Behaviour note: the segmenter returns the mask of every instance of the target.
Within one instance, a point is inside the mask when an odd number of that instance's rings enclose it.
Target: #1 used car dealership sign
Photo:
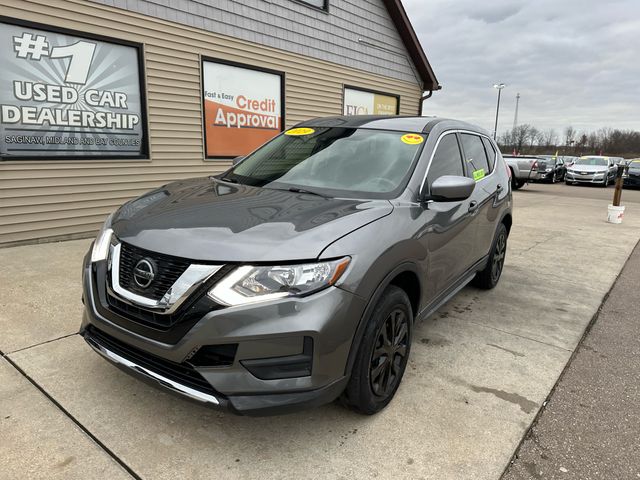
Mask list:
[[[140,157],[146,155],[139,62],[139,47],[120,43],[70,34],[22,25],[0,23],[0,160],[105,157]]]

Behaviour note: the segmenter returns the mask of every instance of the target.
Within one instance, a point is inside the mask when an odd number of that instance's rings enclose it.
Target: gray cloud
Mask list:
[[[541,129],[555,128],[559,131],[569,124],[586,131],[603,127],[640,129],[640,0],[493,0],[489,2],[474,0],[404,0],[404,4],[443,89],[437,92],[425,104],[425,113],[468,120],[492,131],[495,112],[496,92],[492,87],[493,83],[502,82],[507,84],[502,97],[499,132],[512,127],[516,92],[521,94],[519,123],[530,123]]]

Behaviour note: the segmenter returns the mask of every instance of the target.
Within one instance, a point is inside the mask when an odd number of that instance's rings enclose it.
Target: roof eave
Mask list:
[[[441,87],[430,64],[403,6],[401,0],[382,0],[387,9],[393,21],[423,83],[423,88],[430,91],[439,90]]]

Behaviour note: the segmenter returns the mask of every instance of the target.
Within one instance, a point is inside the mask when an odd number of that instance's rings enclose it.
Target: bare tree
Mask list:
[[[551,128],[546,130],[543,133],[543,139],[542,144],[547,147],[553,147],[557,146],[558,138],[558,137],[555,130]]]
[[[513,145],[517,152],[521,152],[522,148],[530,137],[530,133],[532,126],[528,124],[522,124],[515,127],[512,131],[512,141]]]
[[[569,146],[574,143],[574,139],[576,134],[576,132],[572,126],[569,126],[565,128],[565,146]]]

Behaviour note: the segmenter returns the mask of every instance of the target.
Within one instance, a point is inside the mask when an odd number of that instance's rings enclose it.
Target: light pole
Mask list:
[[[498,83],[500,84],[494,84],[493,87],[498,90],[498,91],[496,114],[494,132],[494,133],[493,137],[495,141],[497,137],[498,119],[501,94],[501,90],[506,87],[506,85],[502,83]]]

